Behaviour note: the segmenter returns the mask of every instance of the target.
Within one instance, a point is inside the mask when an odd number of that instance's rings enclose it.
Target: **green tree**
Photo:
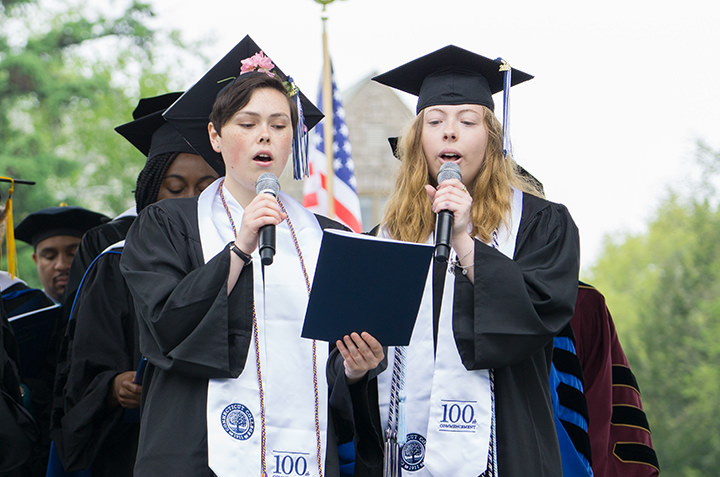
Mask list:
[[[187,50],[179,39],[178,33],[160,31],[151,26],[154,14],[149,4],[131,0],[115,1],[112,6],[93,6],[79,0],[59,4],[45,0],[0,0],[0,174],[36,181],[35,187],[17,187],[15,195],[15,217],[16,223],[31,211],[65,202],[113,215],[130,206],[136,177],[145,159],[112,129],[129,119],[138,98],[177,89],[177,84],[158,58],[169,64],[173,55],[184,55]],[[29,247],[18,243],[20,275],[37,287]]]
[[[716,475],[720,460],[720,414],[714,409],[720,400],[720,212],[715,185],[720,155],[701,144],[698,148],[699,179],[689,182],[686,191],[671,191],[661,203],[645,232],[606,242],[604,252],[591,271],[592,281],[605,295],[616,322],[620,337],[643,393],[643,402],[653,433],[653,441],[665,476],[703,476]]]

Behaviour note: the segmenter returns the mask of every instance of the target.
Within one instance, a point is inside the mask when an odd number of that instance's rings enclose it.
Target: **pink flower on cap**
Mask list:
[[[276,75],[271,71],[275,66],[269,57],[265,56],[263,52],[261,51],[251,57],[243,60],[241,60],[241,69],[240,74],[256,71],[265,73],[272,77]]]

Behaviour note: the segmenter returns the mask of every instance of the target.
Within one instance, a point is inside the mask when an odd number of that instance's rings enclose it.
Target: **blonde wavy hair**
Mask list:
[[[398,146],[398,155],[401,161],[401,166],[394,191],[386,205],[383,223],[391,238],[412,242],[424,242],[434,230],[436,215],[432,212],[424,185],[436,183],[435,178],[429,176],[427,161],[422,148],[421,139],[425,111],[421,111],[400,140]],[[490,109],[483,105],[484,115],[483,119],[488,133],[488,143],[484,160],[480,170],[469,190],[473,198],[472,214],[472,235],[478,237],[484,242],[488,243],[494,230],[503,222],[507,221],[507,213],[511,207],[511,186],[538,197],[544,196],[538,184],[529,177],[520,173],[520,169],[512,158],[502,156],[502,125]]]

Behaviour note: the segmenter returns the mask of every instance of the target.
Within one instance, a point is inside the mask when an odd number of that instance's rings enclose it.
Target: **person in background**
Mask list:
[[[38,276],[44,292],[55,303],[60,303],[68,278],[70,266],[82,236],[88,230],[93,227],[109,220],[107,216],[81,207],[71,206],[60,206],[47,208],[31,213],[15,227],[15,238],[30,244],[33,248],[32,258],[37,267]]]
[[[29,214],[14,229],[14,237],[33,246],[33,259],[37,265],[38,277],[43,288],[43,297],[31,289],[18,291],[10,298],[6,292],[3,297],[3,301],[14,303],[12,313],[15,317],[20,310],[24,313],[39,310],[60,302],[67,281],[70,264],[83,234],[89,229],[110,219],[104,215],[81,207],[69,206],[59,206],[46,208]],[[49,435],[52,388],[55,374],[57,353],[64,328],[59,312],[52,324],[46,349],[41,352],[43,356],[39,371],[31,378],[22,377],[29,396],[26,399],[40,428],[41,435],[32,459],[33,470],[30,475],[44,475],[50,451],[50,440]],[[32,296],[33,300],[26,300],[26,296]]]
[[[323,116],[250,38],[246,37],[177,101],[164,115],[206,160],[222,159],[227,174],[204,190],[198,198],[161,201],[144,209],[129,231],[120,264],[139,314],[140,350],[149,359],[143,382],[140,440],[135,468],[135,476],[222,476],[278,474],[338,476],[338,466],[328,409],[327,381],[324,370],[328,349],[300,336],[323,227],[342,227],[333,221],[315,216],[283,192],[265,193],[276,181],[258,181],[263,174],[281,175],[292,152],[295,178],[306,176],[305,135]],[[257,245],[261,226],[275,226],[275,253],[271,264],[261,261]]]
[[[65,334],[65,352],[61,352],[55,386],[56,403],[52,418],[52,434],[60,462],[51,463],[55,469],[60,463],[65,471],[89,469],[94,477],[132,475],[138,439],[141,377],[135,375],[141,358],[138,342],[137,321],[131,295],[120,272],[119,263],[123,245],[121,236],[117,243],[110,245],[87,265],[69,314],[70,321]],[[158,200],[196,196],[216,179],[219,174],[162,118],[162,114],[182,93],[169,93],[157,97],[141,99],[133,115],[135,120],[115,129],[147,156],[146,165],[139,174],[135,191],[137,212]],[[92,229],[83,239],[86,251],[102,240],[122,232],[123,223],[133,219],[133,213],[123,214],[122,222],[115,220]]]
[[[584,394],[587,401],[589,420],[588,430],[592,456],[592,469],[595,477],[647,477],[659,475],[660,470],[657,456],[653,448],[649,424],[642,405],[639,386],[625,355],[604,297],[599,291],[590,285],[580,282],[574,314],[570,322],[577,341],[577,355],[581,363],[584,381]]]
[[[399,142],[401,169],[377,235],[403,241],[435,243],[436,214],[444,210],[453,213],[449,259],[434,260],[409,346],[388,349],[389,369],[382,372],[380,343],[366,333],[354,333],[337,342],[338,351],[329,363],[329,370],[345,376],[354,409],[365,403],[370,419],[354,419],[357,454],[374,453],[363,460],[381,463],[384,448],[386,458],[397,457],[396,465],[384,470],[386,475],[540,476],[562,476],[561,459],[553,416],[549,379],[554,337],[570,322],[576,297],[579,265],[579,233],[565,206],[545,200],[535,183],[521,173],[511,154],[508,133],[495,116],[492,95],[503,90],[505,107],[510,87],[533,77],[502,62],[450,45],[374,78],[378,82],[418,96],[417,118]],[[460,177],[438,179],[438,172],[445,163],[459,166]]]
[[[6,314],[9,318],[53,305],[53,301],[41,290],[29,287],[26,282],[17,275],[17,258],[14,235],[14,229],[12,212],[13,192],[16,184],[35,185],[33,181],[22,181],[7,177],[0,177],[0,183],[10,183],[10,187],[5,204],[0,210],[0,237],[5,237],[6,242],[5,251],[6,261],[8,270],[0,270],[0,286]],[[0,258],[4,254],[0,253]]]
[[[577,477],[593,477],[591,448],[588,432],[588,408],[584,393],[585,386],[582,368],[577,353],[577,344],[571,325],[567,324],[553,340],[553,355],[550,376],[550,385],[555,423],[562,460],[563,475]]]
[[[172,128],[163,127],[164,121],[159,111],[165,109],[182,95],[179,91],[141,99],[132,114],[134,121],[117,127],[117,131],[126,138],[147,157],[150,153],[154,156],[161,154],[166,158],[173,154],[171,150],[163,151],[159,144],[165,143],[169,148],[175,148],[174,144],[178,144],[182,150],[188,147],[182,138],[173,137]],[[84,235],[73,259],[63,300],[63,314],[66,322],[79,285],[90,263],[107,247],[124,239],[137,214],[136,206],[133,205],[111,221],[88,230]],[[165,187],[165,192],[172,198],[174,192],[190,186],[174,175],[160,182],[157,177],[163,177],[171,162],[158,157],[147,163],[138,179],[140,188],[135,190],[136,202],[147,205],[157,200],[161,186]],[[150,131],[145,135],[141,134],[143,130]],[[153,131],[159,131],[156,136]]]

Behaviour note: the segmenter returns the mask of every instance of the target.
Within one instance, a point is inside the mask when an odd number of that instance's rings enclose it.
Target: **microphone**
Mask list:
[[[276,246],[276,240],[275,225],[263,225],[259,231],[258,244],[262,265],[268,265],[272,264]],[[256,183],[256,194],[267,193],[277,197],[280,190],[280,185],[276,176],[271,173],[263,173],[258,179]]]
[[[435,259],[440,262],[447,262],[450,254],[452,233],[454,218],[453,212],[447,210],[441,210],[437,215],[435,237]],[[437,180],[438,184],[451,179],[456,179],[461,180],[461,173],[459,165],[451,162],[447,162],[442,164],[438,173]]]

